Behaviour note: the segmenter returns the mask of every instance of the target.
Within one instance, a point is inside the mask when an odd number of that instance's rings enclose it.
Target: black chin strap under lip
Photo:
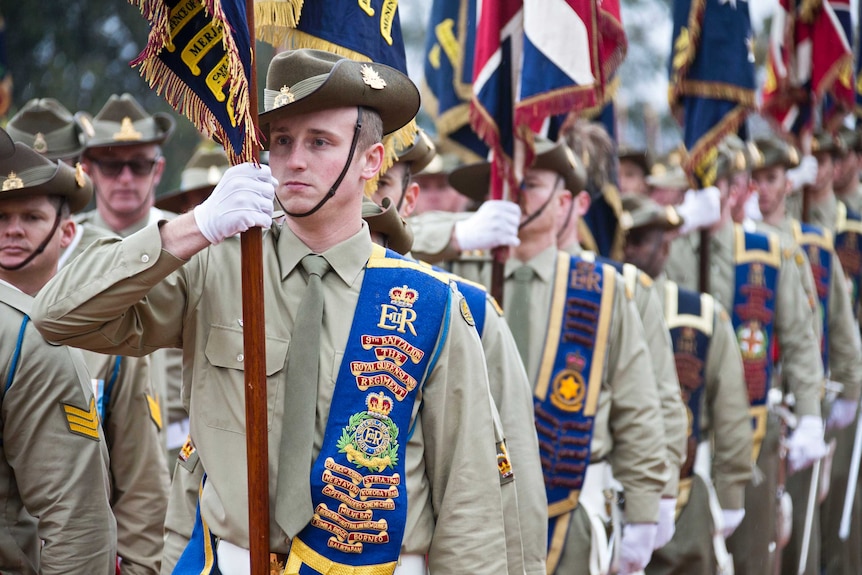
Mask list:
[[[296,213],[287,211],[284,207],[277,195],[275,196],[282,210],[289,216],[298,218],[310,216],[320,209],[324,204],[332,198],[346,175],[352,161],[358,141],[362,126],[362,107],[357,106],[358,113],[353,136],[347,160],[340,174],[335,182],[324,197],[311,209],[303,213]]]
[[[51,230],[49,233],[37,248],[24,260],[18,264],[10,267],[0,264],[0,268],[7,271],[16,271],[24,267],[44,251],[60,224],[62,207],[65,200],[62,200],[59,205],[56,212],[54,222]]]
[[[534,212],[527,217],[524,221],[519,224],[518,229],[522,229],[542,214],[554,198],[554,194],[562,180],[562,176],[557,175],[552,191],[547,200]]]

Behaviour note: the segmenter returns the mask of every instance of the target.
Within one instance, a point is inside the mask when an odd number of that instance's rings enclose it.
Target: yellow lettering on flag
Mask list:
[[[188,66],[190,70],[195,76],[199,76],[201,71],[198,65],[210,50],[221,45],[223,38],[223,24],[219,22],[214,22],[199,31],[186,47],[184,47],[182,53],[182,60]]]

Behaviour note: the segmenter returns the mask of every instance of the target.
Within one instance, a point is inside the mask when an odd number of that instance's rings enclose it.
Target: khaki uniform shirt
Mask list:
[[[451,249],[450,245],[455,223],[471,217],[474,213],[464,212],[457,213],[438,211],[429,211],[407,219],[414,236],[412,252],[415,257],[427,262],[438,263],[443,260],[458,258],[459,253]]]
[[[715,306],[712,324],[712,331],[704,371],[704,392],[701,407],[701,440],[711,440],[713,454],[712,477],[718,499],[722,509],[743,509],[745,486],[751,476],[752,429],[750,424],[748,394],[744,382],[742,362],[735,334],[729,317],[722,305],[714,300]],[[662,294],[660,301],[664,310],[668,310],[667,291],[668,285],[672,283],[662,274],[655,280],[655,291]]]
[[[605,357],[602,385],[593,426],[590,461],[610,460],[615,477],[625,489],[627,520],[634,523],[658,521],[658,502],[669,475],[664,445],[655,443],[657,435],[664,433],[658,394],[652,376],[652,367],[644,341],[643,329],[633,303],[627,295],[622,277],[618,275],[608,340],[608,351]],[[545,334],[549,320],[552,289],[558,250],[553,245],[528,262],[536,272],[531,285],[530,344],[526,365],[528,375],[535,386]],[[459,275],[487,284],[490,278],[490,266],[481,266],[474,262],[456,263],[454,271]],[[506,266],[507,277],[504,294],[512,292],[511,274],[522,264],[511,257]]]
[[[862,183],[858,183],[849,194],[839,197],[839,200],[845,204],[849,208],[857,213],[862,213]]]
[[[2,437],[0,465],[0,493],[4,508],[0,523],[0,572],[30,575],[40,574],[113,575],[115,571],[116,543],[116,526],[109,502],[108,453],[95,408],[91,408],[92,392],[89,375],[79,351],[68,347],[48,345],[32,325],[28,325],[24,335],[20,357],[12,382],[1,399]],[[0,376],[5,389],[24,314],[30,313],[33,298],[0,281]]]
[[[682,400],[668,327],[665,322],[659,295],[653,287],[652,279],[631,264],[625,264],[623,276],[630,291],[643,326],[645,341],[653,368],[653,374],[657,385],[662,411],[670,477],[663,492],[664,497],[674,498],[678,495],[679,471],[685,461],[688,420],[686,408]],[[568,250],[575,255],[581,253],[580,247],[576,244]],[[592,256],[592,252],[582,252],[586,260]]]
[[[807,260],[799,249],[781,240],[781,263],[775,301],[775,313],[774,326],[776,337],[781,341],[782,359],[782,372],[789,384],[789,390],[795,395],[797,415],[820,415],[820,398],[824,380],[824,373],[820,352],[819,340],[813,329],[815,305],[802,286],[802,275],[811,273]],[[727,309],[731,309],[734,301],[735,277],[735,267],[733,255],[735,225],[731,222],[712,234],[710,248],[710,280],[711,295]],[[699,234],[690,234],[677,239],[672,243],[666,270],[668,278],[689,289],[698,290]]]
[[[858,333],[846,280],[841,264],[836,253],[831,250],[831,269],[829,303],[829,308],[826,312],[828,329],[829,360],[828,371],[830,379],[842,384],[843,388],[838,397],[851,400],[859,399],[862,388],[862,354]],[[784,219],[778,228],[761,224],[766,228],[782,233],[788,241],[793,241],[792,219]],[[817,313],[818,326],[822,325]],[[817,297],[815,285],[813,297]]]
[[[152,402],[149,358],[122,357],[117,378],[112,390],[102,423],[110,457],[111,487],[111,504],[117,523],[117,554],[122,558],[121,569],[123,575],[154,575],[159,573],[163,544],[163,532],[169,485],[170,480],[165,455],[154,416],[159,418],[158,406]],[[102,379],[107,386],[117,357],[83,351],[89,372],[94,379]]]
[[[180,432],[179,439],[169,436],[168,425],[183,422],[189,418],[181,399],[182,373],[182,354],[179,350],[165,349],[155,351],[151,358],[152,385],[161,411],[161,417],[159,424],[162,439],[169,451],[179,447],[185,439],[185,434]],[[151,206],[148,216],[131,226],[116,232],[112,230],[96,210],[85,212],[76,216],[76,221],[86,228],[97,228],[123,238],[139,231],[148,225],[152,225],[162,219],[173,219],[177,215]],[[83,251],[96,237],[87,242],[85,236],[78,251]]]
[[[201,513],[214,534],[242,547],[248,547],[248,503],[246,481],[242,314],[239,238],[233,238],[201,252],[186,263],[162,250],[158,227],[151,226],[121,242],[105,243],[65,269],[39,294],[34,319],[50,338],[103,352],[142,356],[160,347],[183,347],[185,360],[183,397],[191,415],[191,434],[209,478],[201,496]],[[456,301],[452,307],[447,340],[414,408],[415,430],[408,444],[405,460],[409,503],[402,553],[427,554],[431,571],[497,574],[506,570],[502,507],[487,382],[478,335],[462,318]],[[292,326],[306,283],[297,265],[311,251],[285,226],[282,231],[274,227],[264,238],[266,333],[266,368],[268,382],[270,493],[276,494],[286,358]],[[325,309],[320,350],[320,370],[314,455],[319,452],[328,417],[329,407],[372,245],[366,225],[360,232],[323,254],[334,269],[323,278]],[[270,549],[275,552],[287,552],[290,544],[274,520],[276,499],[271,497]]]

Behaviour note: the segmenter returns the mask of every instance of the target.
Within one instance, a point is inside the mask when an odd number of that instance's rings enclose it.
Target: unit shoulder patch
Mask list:
[[[73,405],[67,404],[60,404],[70,432],[96,441],[100,441],[99,429],[100,423],[96,406],[95,398],[91,398],[88,409],[82,409]]]
[[[496,450],[497,464],[500,477],[500,483],[503,485],[514,481],[514,474],[508,452],[508,449],[504,440],[496,444]]]
[[[177,463],[188,471],[193,473],[199,460],[199,456],[189,434],[178,454]]]

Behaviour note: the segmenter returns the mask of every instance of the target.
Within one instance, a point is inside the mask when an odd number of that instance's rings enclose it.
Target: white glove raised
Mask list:
[[[459,249],[465,251],[490,249],[500,246],[516,246],[520,244],[518,237],[518,228],[521,216],[521,209],[515,202],[500,200],[490,200],[483,203],[475,213],[467,219],[456,222],[453,233]]]
[[[791,183],[793,191],[800,189],[805,185],[815,184],[818,168],[818,163],[815,157],[806,154],[801,160],[799,165],[795,168],[788,170],[786,174]]]
[[[740,524],[745,515],[745,509],[722,509],[722,520],[723,524],[722,531],[724,538],[730,537]]]
[[[686,234],[694,230],[708,227],[716,223],[720,218],[720,192],[716,187],[711,186],[700,190],[688,190],[685,194],[682,204],[676,207],[676,211],[684,220],[683,224],[680,229],[680,234]]]
[[[823,440],[824,431],[822,419],[817,416],[800,416],[797,427],[787,441],[789,470],[792,473],[808,467],[827,453],[828,449]]]
[[[631,523],[624,525],[620,544],[619,567],[619,575],[625,575],[635,573],[644,569],[651,557],[654,547],[658,525],[650,523]]]
[[[655,550],[664,547],[671,540],[675,532],[675,521],[677,498],[661,498],[659,505],[659,518],[655,543]]]
[[[194,209],[195,222],[203,235],[212,244],[217,244],[227,238],[254,227],[269,227],[272,221],[273,201],[277,182],[272,176],[268,165],[256,166],[249,162],[230,167],[224,174],[210,196]]]
[[[855,418],[857,413],[858,401],[839,398],[833,402],[827,422],[826,429],[831,430],[835,429],[839,430],[845,428],[851,424]]]

